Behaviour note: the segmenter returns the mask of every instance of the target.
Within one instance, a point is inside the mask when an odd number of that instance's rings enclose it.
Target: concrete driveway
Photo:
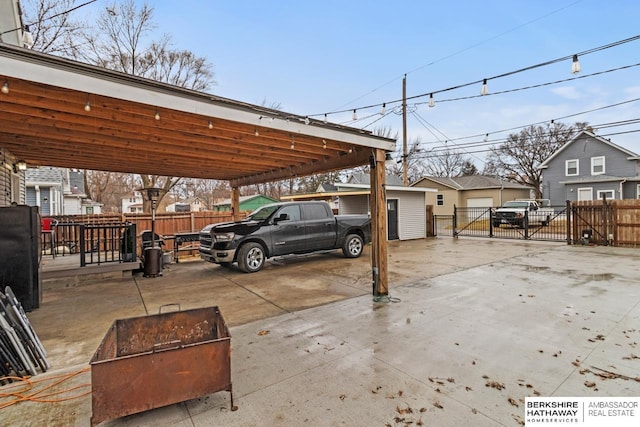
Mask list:
[[[78,374],[58,387],[68,388],[90,381],[87,364],[114,319],[157,313],[161,305],[177,303],[184,309],[218,305],[232,333],[232,380],[237,411],[229,411],[229,395],[225,392],[106,422],[104,426],[181,425],[185,426],[398,425],[522,425],[524,418],[524,396],[640,396],[640,252],[633,249],[572,246],[553,243],[475,239],[443,238],[389,243],[390,302],[372,302],[368,252],[361,259],[344,259],[339,252],[274,259],[260,273],[248,274],[197,261],[173,264],[158,278],[135,277],[93,281],[79,286],[61,281],[45,284],[43,306],[28,315],[49,354],[53,369],[34,378],[43,380],[67,373]],[[0,410],[3,422],[9,425],[88,425],[91,415],[90,395],[57,403],[22,402]]]

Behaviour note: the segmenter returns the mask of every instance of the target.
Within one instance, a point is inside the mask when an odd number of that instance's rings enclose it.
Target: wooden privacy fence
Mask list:
[[[581,201],[571,203],[571,224],[574,243],[585,242],[615,246],[640,247],[640,199],[616,200],[604,200],[594,201]]]

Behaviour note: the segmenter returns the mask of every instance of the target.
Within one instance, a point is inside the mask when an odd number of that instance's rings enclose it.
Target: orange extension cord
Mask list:
[[[92,386],[88,383],[61,390],[55,391],[50,391],[55,387],[76,376],[89,371],[91,368],[86,368],[69,374],[60,375],[34,380],[29,377],[24,378],[11,376],[4,377],[0,377],[0,380],[16,380],[21,382],[7,385],[0,387],[0,409],[25,401],[48,403],[56,403],[79,398],[90,394],[91,390],[86,391],[75,395],[49,399],[50,397],[65,394],[73,391]],[[37,385],[42,386],[37,389]],[[53,383],[46,385],[52,381]]]

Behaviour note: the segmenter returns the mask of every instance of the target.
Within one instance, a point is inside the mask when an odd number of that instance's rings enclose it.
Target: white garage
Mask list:
[[[479,198],[471,198],[467,199],[467,207],[470,208],[486,208],[493,207],[493,198],[491,197],[481,197]]]

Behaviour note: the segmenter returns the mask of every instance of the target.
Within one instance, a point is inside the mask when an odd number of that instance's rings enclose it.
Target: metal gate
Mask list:
[[[454,214],[450,216],[451,220],[450,234],[444,223],[444,217],[439,215],[434,217],[435,225],[434,225],[437,235],[451,235],[455,237],[461,236],[482,237],[513,239],[555,241],[567,241],[570,233],[566,206],[547,207],[554,210],[542,223],[530,223],[528,212],[525,211],[524,216],[517,224],[501,224],[499,220],[496,221],[495,212],[496,208],[459,208],[454,206]]]

